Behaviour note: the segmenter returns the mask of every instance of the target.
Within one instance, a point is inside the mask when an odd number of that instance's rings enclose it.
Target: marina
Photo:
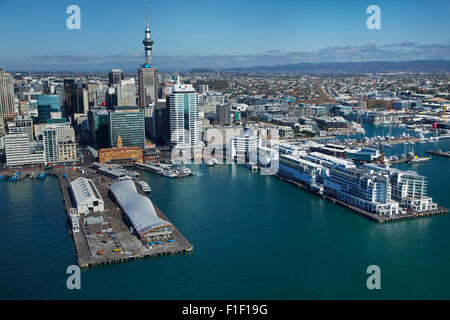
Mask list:
[[[170,178],[183,178],[188,177],[194,175],[191,169],[183,166],[179,167],[176,167],[172,165],[160,163],[155,164],[153,163],[145,163],[143,164],[139,163],[135,163],[134,166],[140,169],[145,170]]]

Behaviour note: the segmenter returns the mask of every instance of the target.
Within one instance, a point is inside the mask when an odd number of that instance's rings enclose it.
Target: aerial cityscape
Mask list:
[[[213,52],[215,40],[208,44],[209,30],[205,30],[204,38],[193,36],[188,25],[167,26],[167,4],[143,1],[115,4],[108,9],[111,13],[126,7],[134,26],[109,38],[124,55],[117,54],[108,46],[103,58],[83,56],[76,47],[59,52],[57,39],[48,50],[48,58],[40,59],[37,46],[28,58],[16,52],[26,50],[26,44],[15,41],[0,50],[0,240],[7,246],[0,274],[0,299],[450,299],[449,209],[450,151],[450,43],[444,29],[431,39],[442,44],[419,43],[423,33],[390,46],[383,42],[365,46],[358,42],[322,49],[322,43],[311,41],[311,50],[276,47],[288,34],[273,40],[276,52],[261,54]],[[64,30],[66,39],[95,26],[89,20],[98,4],[63,3]],[[392,25],[387,8],[353,3],[360,11],[361,33],[384,32]],[[448,17],[450,5],[434,3],[436,9]],[[183,15],[184,5],[174,2],[174,18]],[[386,22],[377,27],[378,9],[386,13]],[[69,284],[70,270],[78,270],[73,290]],[[214,9],[201,0],[201,17]],[[248,50],[257,50],[252,41],[260,41],[256,35],[248,38]],[[19,5],[6,1],[0,11],[14,8]],[[302,8],[314,11],[315,5],[304,2]],[[101,48],[92,46],[92,56],[99,56]],[[280,9],[297,5],[288,0]],[[196,23],[213,23],[210,16]],[[182,47],[188,42],[200,51]],[[271,1],[262,1],[261,7],[267,9]],[[137,46],[140,53],[127,54]],[[230,45],[226,36],[220,45]],[[378,57],[365,52],[378,51]],[[242,3],[241,10],[252,10]],[[166,51],[158,55],[160,45]]]

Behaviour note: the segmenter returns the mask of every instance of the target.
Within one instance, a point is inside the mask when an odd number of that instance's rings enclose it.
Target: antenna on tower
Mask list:
[[[149,16],[148,11],[149,13],[148,6],[148,0],[146,2],[146,26],[149,27]]]

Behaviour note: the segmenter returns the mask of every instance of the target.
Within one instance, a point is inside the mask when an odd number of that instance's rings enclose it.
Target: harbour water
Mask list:
[[[0,298],[49,299],[318,299],[450,299],[450,215],[384,224],[375,223],[270,176],[263,176],[240,165],[192,166],[195,176],[183,179],[170,179],[143,171],[141,176],[152,188],[151,199],[171,220],[194,246],[194,252],[184,255],[160,257],[89,269],[81,273],[81,290],[68,290],[66,286],[66,268],[77,262],[56,177],[49,177],[43,181],[25,179],[16,183],[0,182],[0,242],[3,246],[0,270]],[[397,166],[403,169],[411,168],[428,177],[428,193],[442,206],[449,208],[450,159],[434,156],[432,161],[416,165],[402,164]],[[369,291],[366,286],[366,267],[377,264],[381,269],[381,290]],[[442,142],[415,145],[415,154],[424,154],[425,150],[441,148],[450,151],[450,139]],[[388,152],[403,153],[403,145],[397,145]]]

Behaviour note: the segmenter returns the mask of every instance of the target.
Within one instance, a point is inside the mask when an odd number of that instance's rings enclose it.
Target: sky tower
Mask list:
[[[152,66],[151,65],[152,55],[152,46],[154,42],[151,37],[151,32],[149,26],[149,22],[148,5],[148,1],[146,4],[146,23],[145,38],[143,41],[144,49],[145,47],[146,65]]]
[[[157,69],[152,66],[152,46],[154,42],[151,38],[149,24],[148,3],[147,1],[146,8],[146,23],[145,38],[143,42],[145,50],[146,61],[138,70],[139,94],[139,108],[146,108],[157,102],[158,98],[158,89],[159,89]]]

